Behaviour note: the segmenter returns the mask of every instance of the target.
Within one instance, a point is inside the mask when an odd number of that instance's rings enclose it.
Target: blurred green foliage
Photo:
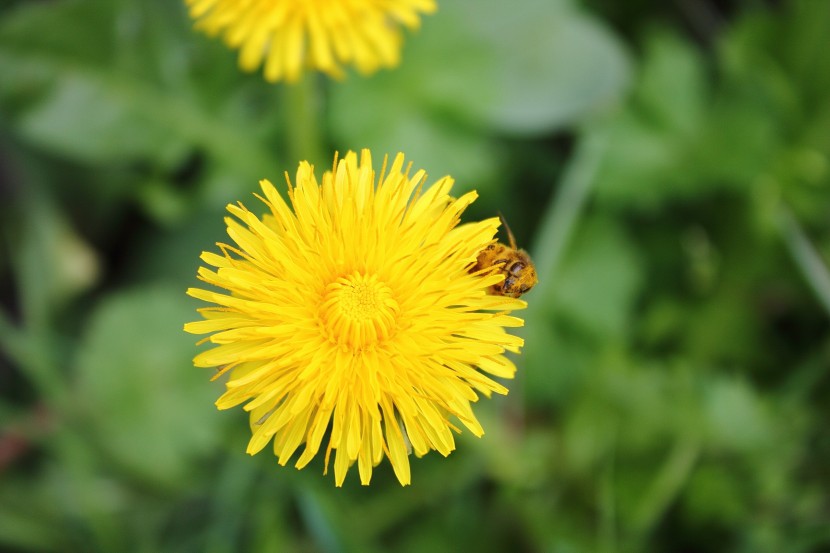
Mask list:
[[[364,79],[354,74],[342,83],[311,77],[295,87],[273,86],[237,71],[235,53],[193,31],[182,4],[158,0],[2,0],[0,8],[0,549],[6,551],[286,551],[771,552],[815,553],[830,550],[830,324],[830,55],[830,7],[825,0],[522,1],[447,1],[407,39],[401,67]],[[459,191],[476,188],[482,196],[468,213],[474,219],[502,211],[537,261],[542,281],[527,297],[525,348],[510,395],[476,406],[487,433],[481,440],[462,434],[455,454],[413,460],[413,486],[401,489],[384,463],[367,489],[351,478],[337,490],[319,460],[303,472],[279,467],[270,455],[245,456],[248,429],[243,414],[213,409],[222,385],[191,365],[194,341],[180,330],[198,305],[183,293],[194,282],[199,252],[222,238],[222,207],[241,198],[250,207],[259,177],[278,181],[303,158],[328,167],[332,151],[366,147],[377,157],[400,150],[435,177],[451,173]]]

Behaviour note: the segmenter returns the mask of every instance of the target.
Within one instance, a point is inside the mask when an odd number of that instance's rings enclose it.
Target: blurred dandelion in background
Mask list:
[[[313,68],[336,78],[343,78],[343,65],[354,65],[361,73],[369,74],[383,67],[395,67],[399,62],[402,39],[399,27],[418,28],[421,14],[432,13],[437,7],[432,0],[186,0],[192,18],[197,21],[197,27],[212,36],[221,35],[229,46],[240,50],[240,65],[244,71],[254,71],[263,65],[265,78],[269,81],[296,81],[305,68]]]
[[[228,233],[237,246],[219,244],[222,254],[203,253],[202,260],[217,269],[200,268],[199,278],[230,293],[191,289],[189,295],[218,305],[200,310],[205,320],[186,324],[187,332],[212,335],[206,340],[217,346],[198,355],[193,362],[200,367],[221,367],[219,374],[230,373],[226,391],[216,403],[221,410],[245,403],[253,432],[247,453],[259,453],[273,437],[275,454],[283,466],[304,442],[306,447],[295,464],[300,469],[316,456],[330,427],[325,461],[335,449],[335,483],[342,486],[348,469],[356,460],[362,484],[369,484],[373,468],[387,455],[402,486],[410,483],[409,448],[419,457],[434,449],[446,457],[454,448],[452,417],[478,437],[484,433],[470,406],[481,394],[504,393],[508,390],[485,374],[511,379],[517,369],[504,353],[518,351],[523,341],[504,330],[524,323],[508,313],[526,306],[522,300],[487,294],[485,290],[503,277],[490,271],[469,271],[479,252],[494,240],[499,219],[459,225],[460,215],[478,195],[471,191],[456,199],[448,195],[454,181],[448,176],[425,188],[425,171],[411,172],[400,153],[388,168],[386,160],[377,181],[368,149],[359,157],[351,151],[317,182],[311,164],[301,162],[293,187],[289,179],[290,208],[267,179],[260,182],[269,214],[259,218],[240,204],[227,207],[238,220],[227,218]]]

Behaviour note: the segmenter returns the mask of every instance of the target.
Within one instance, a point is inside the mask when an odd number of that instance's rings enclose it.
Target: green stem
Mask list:
[[[27,332],[13,325],[3,312],[0,312],[0,348],[7,354],[9,358],[31,381],[42,397],[48,401],[51,406],[61,409],[66,409],[65,383],[59,375],[50,354],[53,344],[47,333],[41,332],[36,334],[32,331]]]
[[[22,333],[10,320],[3,311],[0,311],[0,347],[6,354],[12,362],[18,365],[23,365],[26,359],[25,348]]]
[[[616,553],[618,549],[617,542],[617,533],[616,492],[615,488],[616,472],[616,454],[619,432],[615,425],[609,454],[600,480],[598,504],[599,508],[598,540],[599,550],[605,553]]]
[[[558,190],[552,197],[543,214],[541,225],[531,250],[537,270],[539,281],[532,292],[528,307],[524,314],[526,328],[517,332],[521,336],[526,336],[531,328],[543,322],[544,308],[550,303],[542,300],[550,297],[550,290],[565,251],[570,241],[577,224],[583,213],[606,150],[608,133],[603,126],[586,128],[580,136],[575,152],[565,169]],[[520,406],[525,404],[524,379],[518,379],[512,387],[509,406]],[[511,415],[520,429],[523,425],[523,411],[520,407]],[[525,353],[531,347],[546,347],[538,342],[527,342]]]
[[[565,250],[575,229],[577,223],[583,212],[607,146],[607,133],[603,130],[588,130],[580,139],[573,158],[566,167],[559,190],[545,210],[535,244],[532,249],[539,277],[539,283],[535,292],[536,297],[544,297],[555,276]]]
[[[6,312],[0,311],[0,347],[37,390],[41,397],[54,409],[65,408],[67,399],[65,380],[59,369],[55,355],[55,336],[51,327],[52,309],[51,302],[53,298],[50,278],[54,268],[50,261],[50,223],[54,223],[55,216],[43,192],[44,175],[32,156],[24,155],[15,148],[10,148],[11,161],[22,177],[21,181],[31,184],[24,192],[19,201],[9,213],[10,228],[2,229],[1,247],[12,253],[10,265],[20,301],[21,319],[18,325]],[[26,215],[21,219],[17,217],[18,212]]]
[[[830,273],[827,268],[819,253],[811,243],[797,220],[785,206],[780,206],[778,216],[779,225],[783,240],[799,269],[807,282],[811,287],[827,313],[830,314]]]
[[[11,324],[4,314],[0,313],[0,347],[23,373],[28,377],[42,398],[46,400],[52,408],[65,412],[68,408],[66,390],[64,379],[59,375],[51,354],[53,342],[48,335],[42,333],[35,335],[30,332],[25,332]]]
[[[331,161],[330,156],[323,148],[322,130],[321,126],[323,102],[318,76],[314,74],[305,74],[297,83],[285,85],[283,89],[283,102],[286,130],[286,146],[290,165],[306,160],[318,167],[328,167]]]
[[[635,527],[638,537],[642,538],[648,535],[675,499],[690,475],[701,453],[702,443],[699,436],[693,432],[680,438],[669,454],[660,470],[657,474],[635,513]]]
[[[558,190],[552,197],[543,214],[541,225],[531,249],[539,280],[531,295],[524,317],[527,327],[531,327],[543,317],[544,308],[549,305],[549,301],[541,301],[550,297],[549,291],[553,285],[561,260],[584,210],[606,150],[608,139],[608,133],[602,125],[585,129],[580,136],[573,156],[564,170]],[[512,402],[523,403],[524,390],[520,386],[521,379],[514,387]],[[527,331],[523,329],[518,335],[525,335]]]

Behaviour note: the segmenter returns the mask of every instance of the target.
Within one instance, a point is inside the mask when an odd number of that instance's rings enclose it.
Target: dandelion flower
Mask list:
[[[339,79],[343,74],[342,64],[353,65],[364,74],[372,73],[381,67],[395,67],[399,62],[401,43],[401,25],[415,30],[420,24],[420,15],[435,12],[435,0],[185,0],[191,16],[197,23],[197,27],[212,36],[221,35],[229,46],[240,50],[240,66],[247,71],[253,71],[263,65],[265,78],[272,83],[284,79],[289,82],[297,80],[304,67],[312,67]]]
[[[204,340],[216,346],[195,356],[195,366],[219,368],[219,374],[230,373],[225,392],[216,403],[221,410],[242,404],[249,413],[252,435],[247,451],[254,455],[272,441],[279,464],[285,465],[303,443],[305,447],[296,462],[297,469],[306,466],[325,444],[325,467],[334,449],[335,485],[341,486],[350,466],[357,462],[361,483],[369,484],[373,468],[386,456],[402,486],[410,483],[409,451],[421,456],[433,449],[446,456],[455,448],[452,430],[460,432],[457,421],[478,437],[484,433],[470,406],[480,397],[508,390],[490,377],[512,378],[516,368],[504,352],[517,352],[524,342],[504,330],[524,323],[508,312],[527,306],[522,300],[485,293],[503,274],[471,270],[479,252],[493,242],[500,222],[497,218],[459,225],[460,214],[478,196],[472,191],[456,199],[449,195],[453,180],[446,176],[427,188],[423,170],[411,175],[401,153],[376,176],[368,149],[359,157],[351,151],[324,174],[320,185],[307,161],[300,164],[293,185],[287,175],[289,206],[267,179],[260,182],[268,212],[260,218],[242,205],[228,205],[227,231],[235,245],[218,244],[221,254],[204,252],[200,259],[216,269],[199,268],[199,279],[228,293],[190,288],[189,295],[216,305],[199,310],[204,319],[184,325],[187,332],[211,335]]]

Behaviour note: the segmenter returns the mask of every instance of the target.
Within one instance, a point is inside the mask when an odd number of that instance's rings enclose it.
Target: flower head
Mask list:
[[[343,75],[342,64],[351,64],[364,73],[374,72],[380,67],[392,67],[398,65],[401,42],[400,25],[413,29],[419,26],[421,13],[433,13],[436,7],[434,0],[185,0],[198,27],[210,35],[221,35],[230,47],[240,49],[240,66],[247,71],[252,71],[263,65],[265,78],[272,83],[281,80],[296,81],[305,66],[317,69],[337,78]]]
[[[220,410],[242,404],[249,413],[252,435],[247,451],[253,455],[271,441],[280,464],[284,466],[301,445],[306,444],[295,465],[301,469],[318,453],[326,436],[326,465],[333,449],[336,485],[341,485],[350,466],[357,461],[361,482],[368,485],[373,468],[387,455],[401,484],[410,483],[409,450],[420,456],[434,449],[447,456],[454,448],[455,419],[477,436],[484,433],[470,406],[480,395],[508,392],[488,375],[511,379],[516,369],[504,351],[518,351],[523,340],[507,333],[504,328],[522,326],[522,320],[507,314],[526,305],[522,300],[485,293],[503,274],[471,270],[479,252],[493,242],[499,223],[497,218],[459,225],[461,213],[477,196],[472,191],[456,199],[448,195],[453,181],[447,176],[423,190],[425,175],[421,170],[410,176],[401,153],[376,177],[368,149],[359,158],[351,151],[317,182],[310,164],[301,162],[293,185],[288,183],[289,206],[267,179],[260,182],[268,212],[261,219],[241,205],[228,205],[227,229],[236,246],[218,244],[222,254],[203,252],[202,261],[216,269],[199,268],[200,279],[228,293],[190,288],[189,295],[217,305],[199,310],[205,319],[185,325],[187,332],[208,335],[213,347],[193,359],[199,367],[220,367],[219,374],[230,373],[226,391],[216,403]]]

